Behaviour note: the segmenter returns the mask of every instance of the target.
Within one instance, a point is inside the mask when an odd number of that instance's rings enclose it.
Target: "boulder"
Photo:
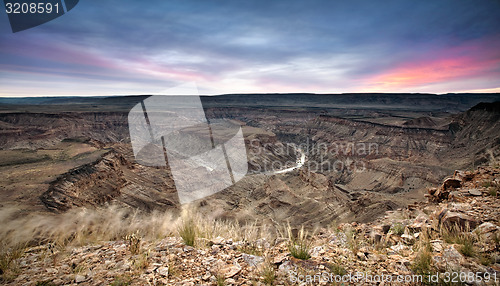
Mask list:
[[[443,250],[440,254],[433,256],[433,258],[434,264],[439,271],[445,271],[448,269],[463,269],[462,265],[466,262],[462,254],[458,251],[452,246],[449,246],[449,247]]]
[[[169,267],[158,267],[160,268],[156,269],[157,273],[164,277],[168,277],[169,271]]]
[[[482,196],[482,192],[480,190],[476,189],[469,189],[468,192],[471,196]]]
[[[226,278],[230,278],[234,276],[240,272],[242,268],[240,266],[236,265],[229,265],[221,270],[221,274]]]
[[[476,227],[477,223],[473,218],[468,215],[464,213],[448,211],[449,210],[445,210],[441,212],[439,216],[442,227],[443,226],[451,228],[452,227],[457,226],[461,229],[464,230],[469,229],[467,228],[472,229]]]
[[[500,238],[500,227],[490,222],[484,222],[475,229],[475,232],[477,232],[483,241],[488,242],[493,242],[497,239]]]
[[[471,181],[474,177],[474,173],[469,172],[465,171],[462,171],[456,170],[453,177],[457,179],[462,181],[463,182]]]
[[[457,179],[449,178],[447,180],[446,178],[444,182],[443,183],[442,188],[443,190],[447,190],[453,188],[460,188],[461,186],[461,181]]]
[[[256,267],[260,265],[260,264],[264,262],[264,258],[261,256],[252,255],[246,254],[244,253],[242,256],[244,261],[248,264],[253,267]]]
[[[388,233],[391,227],[391,226],[390,224],[386,224],[381,226],[382,230],[383,233],[386,234]]]

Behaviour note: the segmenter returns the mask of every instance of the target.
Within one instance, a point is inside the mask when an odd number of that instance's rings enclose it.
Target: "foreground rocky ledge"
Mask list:
[[[463,282],[467,285],[500,285],[500,204],[498,192],[500,183],[500,172],[499,168],[485,167],[472,172],[457,171],[453,177],[446,179],[441,187],[429,190],[429,202],[411,205],[407,208],[389,212],[383,217],[372,223],[364,224],[342,224],[316,230],[312,236],[300,236],[300,231],[288,236],[284,233],[276,239],[263,238],[234,241],[230,237],[196,238],[195,247],[187,246],[182,238],[174,236],[148,240],[142,239],[140,233],[130,235],[122,240],[94,243],[83,246],[58,246],[51,243],[23,249],[16,255],[11,252],[3,251],[2,264],[2,281],[8,285],[254,285],[319,285],[340,284],[359,285],[420,285],[419,279],[430,280],[427,284],[445,283],[449,279]],[[291,248],[297,250],[302,245],[307,259],[296,259],[290,252]],[[291,243],[289,237],[295,237]]]

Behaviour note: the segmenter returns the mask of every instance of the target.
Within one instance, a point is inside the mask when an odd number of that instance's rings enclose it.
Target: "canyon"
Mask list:
[[[200,214],[212,217],[216,220],[228,220],[243,224],[257,221],[261,224],[278,225],[288,222],[294,226],[323,226],[336,222],[369,222],[388,211],[395,210],[422,200],[427,188],[435,186],[456,169],[473,169],[478,166],[497,162],[500,151],[500,94],[456,94],[440,95],[418,94],[350,94],[328,95],[305,94],[244,95],[201,96],[207,120],[229,120],[242,126],[248,160],[248,174],[226,190],[190,203]],[[145,212],[164,211],[179,214],[185,206],[180,204],[169,167],[148,167],[137,163],[132,152],[127,119],[128,111],[147,96],[118,96],[110,97],[0,99],[0,197],[2,206],[15,208],[20,213],[44,213],[59,214],[75,208],[101,208],[114,205],[127,209]]]

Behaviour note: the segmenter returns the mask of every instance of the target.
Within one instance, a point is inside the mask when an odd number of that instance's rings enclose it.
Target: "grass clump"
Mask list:
[[[267,261],[261,265],[260,274],[262,278],[262,282],[266,285],[274,285],[276,279],[276,275],[274,267],[271,262]]]
[[[458,235],[456,242],[461,245],[460,246],[458,250],[465,256],[472,257],[476,256],[475,255],[474,244],[474,238],[469,234],[463,234],[459,236]]]
[[[118,275],[120,276],[116,276],[114,281],[109,285],[111,286],[123,286],[130,285],[132,282],[132,278],[128,275]]]
[[[403,223],[399,222],[396,223],[392,225],[390,230],[395,234],[399,236],[402,236],[400,235],[404,234],[405,229],[405,225]]]
[[[289,240],[288,247],[291,255],[297,259],[306,260],[310,258],[310,252],[312,244],[312,241],[309,240],[307,233],[302,226],[295,237],[292,233],[291,227],[288,225],[287,231]]]
[[[418,251],[411,265],[411,269],[414,273],[418,275],[422,275],[423,281],[429,281],[429,277],[433,269],[432,262],[432,246],[430,242],[430,236],[427,231],[423,231],[418,242],[416,246]]]
[[[135,259],[134,258],[133,264],[134,268],[138,270],[142,270],[146,269],[149,265],[149,259],[150,251],[147,251],[147,252],[140,255]]]
[[[216,280],[217,286],[225,286],[226,284],[225,277],[222,275],[220,274],[216,276]]]
[[[452,244],[459,244],[458,251],[464,255],[464,256],[473,257],[477,254],[476,253],[474,248],[474,244],[476,241],[473,234],[469,232],[469,227],[466,228],[464,232],[458,225],[454,225],[452,228],[442,226],[440,231],[442,237],[445,242]]]
[[[126,236],[125,239],[127,243],[128,247],[130,251],[133,255],[139,254],[140,250],[141,242],[141,238],[138,232],[139,231],[136,232]]]
[[[421,249],[416,255],[411,267],[414,273],[421,275],[429,275],[432,269],[432,256],[431,252],[427,249]]]
[[[0,251],[0,282],[7,282],[15,278],[19,272],[19,267],[17,259],[21,258],[24,254],[25,248],[21,245],[15,245],[17,246],[8,249],[3,245]]]
[[[180,237],[182,238],[184,243],[188,246],[194,246],[198,231],[195,221],[192,219],[183,219],[181,223],[178,228],[178,232]]]
[[[336,262],[330,265],[329,266],[330,272],[335,275],[343,276],[347,274],[347,271],[340,263]]]
[[[361,242],[357,234],[357,233],[354,229],[351,229],[347,230],[345,234],[346,234],[347,245],[348,247],[352,252],[355,256],[359,251],[361,246]]]

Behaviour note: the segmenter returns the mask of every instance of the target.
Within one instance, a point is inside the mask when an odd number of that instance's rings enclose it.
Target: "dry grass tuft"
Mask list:
[[[190,219],[183,219],[178,228],[178,232],[180,237],[182,238],[184,243],[189,246],[194,246],[198,232],[198,228],[193,219],[189,218]]]
[[[308,233],[304,229],[302,226],[295,237],[293,234],[290,225],[288,225],[287,230],[289,242],[288,243],[288,247],[290,254],[294,257],[302,260],[306,260],[310,258],[310,252],[312,244],[312,240],[310,238]]]
[[[25,249],[25,245],[21,244],[18,244],[12,247],[7,247],[3,242],[0,249],[0,281],[7,282],[15,278],[19,273],[19,267],[17,259],[23,257]]]
[[[276,278],[276,271],[273,264],[267,258],[266,260],[260,267],[259,271],[260,275],[262,278],[262,282],[266,285],[274,285]]]

